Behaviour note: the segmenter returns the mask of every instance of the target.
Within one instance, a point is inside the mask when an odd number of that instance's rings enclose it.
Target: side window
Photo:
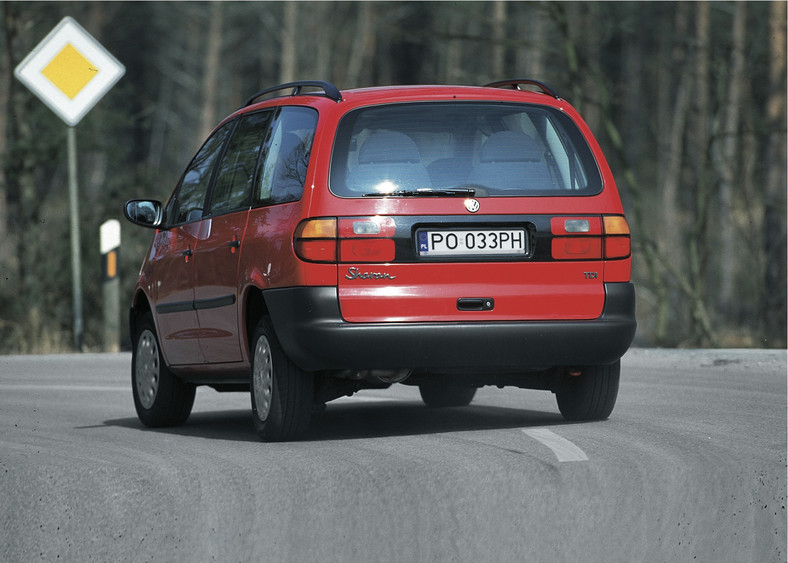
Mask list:
[[[232,128],[232,122],[223,126],[205,142],[186,170],[176,191],[168,206],[166,214],[167,224],[176,225],[201,219],[204,213],[204,206],[215,163]]]
[[[298,201],[302,196],[318,115],[316,110],[303,107],[282,107],[274,119],[265,140],[265,155],[259,182],[255,194],[255,204],[260,205]]]
[[[261,112],[242,117],[229,142],[228,147],[218,166],[215,184],[211,195],[208,213],[213,214],[219,214],[250,206],[251,189],[261,146],[272,112]]]

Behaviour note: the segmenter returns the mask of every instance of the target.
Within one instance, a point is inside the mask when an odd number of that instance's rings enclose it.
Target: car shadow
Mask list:
[[[556,413],[482,405],[472,405],[465,407],[435,409],[426,407],[419,401],[409,403],[384,403],[353,405],[345,404],[329,405],[325,412],[314,416],[306,440],[315,441],[390,437],[521,428],[564,423],[563,417]]]
[[[314,414],[309,429],[299,442],[316,442],[424,435],[565,425],[569,423],[559,413],[482,405],[437,409],[428,408],[420,402],[383,401],[372,404],[329,404],[324,412]],[[151,429],[142,425],[137,418],[124,418],[104,421],[104,425],[154,432],[219,440],[255,442],[260,441],[253,427],[250,410],[238,410],[194,412],[184,425],[178,427]]]

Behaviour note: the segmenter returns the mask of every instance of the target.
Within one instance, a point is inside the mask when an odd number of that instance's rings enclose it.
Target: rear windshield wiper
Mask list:
[[[463,188],[441,189],[434,190],[434,189],[423,188],[414,190],[397,190],[390,192],[376,192],[363,194],[363,197],[470,197],[476,194],[475,188]]]

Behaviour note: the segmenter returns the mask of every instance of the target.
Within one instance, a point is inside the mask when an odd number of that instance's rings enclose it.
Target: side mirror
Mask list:
[[[125,216],[130,222],[144,227],[157,228],[161,225],[163,218],[163,207],[162,203],[156,200],[143,200],[131,200],[126,203],[123,210]]]

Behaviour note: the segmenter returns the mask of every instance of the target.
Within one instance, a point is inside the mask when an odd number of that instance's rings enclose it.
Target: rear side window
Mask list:
[[[264,160],[255,193],[254,205],[262,205],[297,201],[302,197],[318,115],[317,111],[311,108],[288,106],[279,109],[269,129],[264,145]]]
[[[217,170],[217,174],[214,187],[211,194],[209,214],[219,214],[249,207],[252,186],[257,164],[258,156],[267,125],[271,117],[272,112],[263,112],[247,115],[240,119]]]
[[[435,190],[468,187],[476,188],[476,196],[593,195],[602,190],[601,177],[591,150],[577,127],[568,116],[557,110],[534,105],[491,103],[425,103],[376,106],[358,109],[345,116],[339,126],[331,165],[330,188],[334,194],[344,197],[383,196],[409,190]]]
[[[198,220],[202,218],[208,190],[212,177],[215,163],[232,128],[232,123],[227,123],[212,135],[203,145],[187,168],[175,193],[168,204],[166,212],[166,224],[175,225]]]

